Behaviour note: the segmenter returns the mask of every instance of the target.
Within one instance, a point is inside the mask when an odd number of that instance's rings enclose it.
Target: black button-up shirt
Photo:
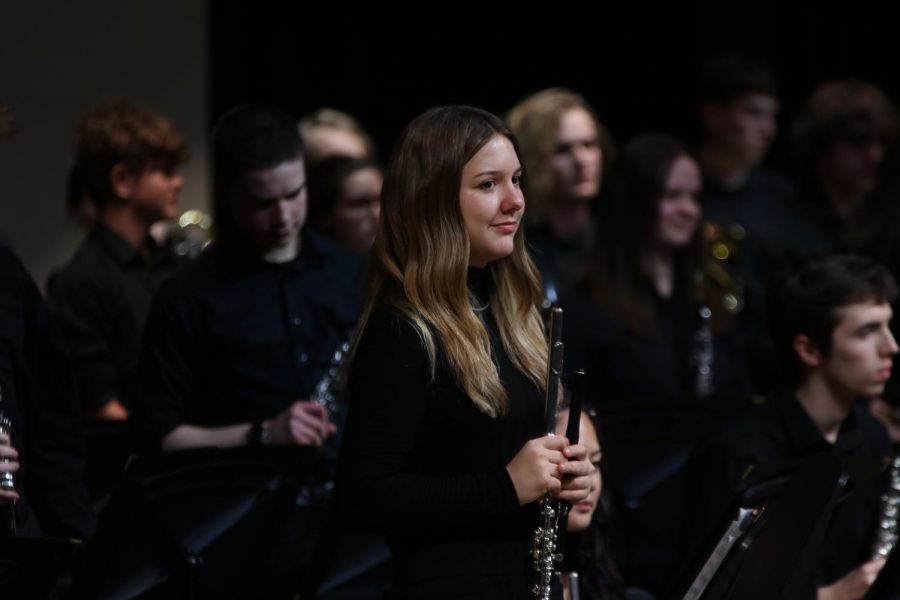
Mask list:
[[[176,271],[178,264],[169,252],[159,247],[148,236],[146,251],[148,258],[122,238],[100,223],[84,241],[69,264],[51,278],[48,288],[48,299],[58,314],[75,369],[79,392],[88,415],[97,411],[113,398],[128,406],[134,398],[142,333],[153,296],[163,282]]]
[[[743,474],[749,466],[775,464],[827,452],[843,457],[863,457],[882,458],[891,454],[892,448],[884,426],[858,405],[854,405],[839,429],[837,438],[833,444],[827,441],[806,411],[793,394],[781,391],[774,394],[765,407],[732,422],[712,441],[699,450],[692,461],[689,479],[689,496],[694,499],[689,503],[696,510],[695,529],[709,530],[709,525],[724,509]],[[878,489],[857,489],[856,516],[849,527],[833,533],[823,548],[811,586],[829,585],[869,558],[879,504]]]
[[[361,304],[359,259],[308,230],[302,236],[302,251],[296,259],[282,264],[267,264],[247,247],[212,246],[163,287],[153,305],[147,324],[141,367],[141,394],[131,418],[154,445],[180,424],[214,427],[273,417],[297,400],[308,398],[329,367],[335,350],[349,336],[358,318]]]

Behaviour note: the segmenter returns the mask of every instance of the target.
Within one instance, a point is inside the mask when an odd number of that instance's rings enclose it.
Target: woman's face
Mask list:
[[[590,492],[586,499],[572,507],[569,513],[567,530],[573,532],[582,531],[588,527],[598,504],[602,486],[602,481],[600,469],[600,463],[602,456],[597,434],[592,422],[586,414],[582,414],[580,419],[579,436],[579,443],[587,447],[587,457],[595,467],[591,482]],[[561,411],[557,423],[557,435],[564,435],[568,420],[568,411]]]
[[[689,244],[700,223],[702,212],[699,200],[702,189],[700,170],[696,162],[688,156],[682,155],[675,159],[666,178],[663,194],[659,203],[658,242],[663,249],[673,250],[685,247]]]
[[[579,201],[588,200],[596,196],[599,191],[602,166],[602,154],[599,143],[597,128],[591,115],[582,108],[572,108],[562,115],[558,129],[555,150],[551,160],[551,168],[554,175],[555,187],[554,198],[570,201]]]
[[[380,201],[383,178],[380,172],[374,168],[364,168],[353,173],[344,181],[341,192],[335,203],[332,213],[323,224],[323,229],[340,244],[360,254],[366,254],[371,248],[375,238],[380,211]]]
[[[464,166],[461,179],[460,206],[470,245],[470,266],[483,267],[491,262],[510,255],[514,249],[514,238],[524,211],[524,199],[520,183],[522,168],[514,147],[508,138],[498,134],[491,138]]]

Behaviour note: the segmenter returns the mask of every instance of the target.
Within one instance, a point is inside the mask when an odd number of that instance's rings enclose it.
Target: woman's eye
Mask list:
[[[490,190],[494,188],[496,183],[492,180],[487,180],[489,181],[482,182],[479,186],[480,189],[486,190]]]
[[[521,183],[521,175],[515,175],[512,177],[512,181],[514,185],[519,186]]]

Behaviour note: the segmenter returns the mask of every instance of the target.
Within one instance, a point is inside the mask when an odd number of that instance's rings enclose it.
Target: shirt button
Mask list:
[[[300,362],[304,364],[307,362],[309,358],[307,353],[303,352],[300,355]]]
[[[291,322],[294,326],[298,326],[301,324],[301,320],[300,317],[296,316],[294,316],[293,318],[292,316]]]

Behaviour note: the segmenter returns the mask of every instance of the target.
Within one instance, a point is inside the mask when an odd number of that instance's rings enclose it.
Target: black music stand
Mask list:
[[[795,597],[807,580],[836,508],[844,498],[850,481],[845,465],[834,455],[824,454],[784,464],[756,468],[744,479],[714,538],[667,598],[684,598],[746,600],[762,598],[788,600]],[[734,525],[739,509],[753,508],[757,516],[738,529]],[[691,587],[697,583],[703,568],[717,564],[714,569],[703,574],[705,587],[699,592]],[[719,561],[710,562],[718,550]]]
[[[226,449],[206,448],[133,457],[101,518],[97,533],[86,554],[85,563],[73,589],[72,597],[97,599],[156,598],[233,598],[258,596],[259,575],[273,554],[273,544],[297,505],[298,494],[308,480],[314,464],[315,448],[294,446],[269,446]]]
[[[75,540],[60,538],[36,537],[10,537],[0,539],[0,598],[23,598],[33,599],[46,598],[56,585],[60,577],[67,569],[81,543]]]

